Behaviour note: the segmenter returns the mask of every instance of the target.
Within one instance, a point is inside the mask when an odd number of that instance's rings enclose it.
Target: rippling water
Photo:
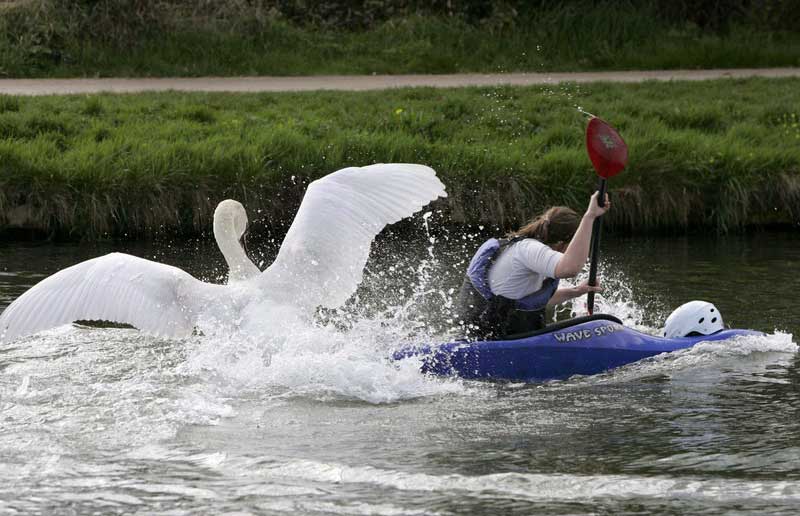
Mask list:
[[[662,513],[795,513],[800,499],[800,379],[793,333],[800,331],[795,306],[800,240],[797,234],[770,233],[712,241],[697,239],[607,239],[603,280],[608,289],[604,309],[647,331],[656,331],[672,307],[697,297],[715,302],[729,325],[768,331],[768,336],[701,345],[687,351],[655,357],[606,374],[538,385],[477,383],[424,377],[409,363],[393,364],[385,358],[397,342],[435,338],[448,330],[447,300],[474,242],[450,233],[431,246],[423,233],[409,240],[384,239],[356,301],[345,312],[322,315],[318,325],[271,342],[238,342],[210,335],[173,342],[142,336],[134,330],[68,326],[0,347],[0,513],[297,514]],[[1,245],[0,250],[0,305],[5,305],[39,279],[67,265],[124,246]],[[178,265],[206,279],[220,280],[221,260],[207,243],[129,247],[133,253]]]

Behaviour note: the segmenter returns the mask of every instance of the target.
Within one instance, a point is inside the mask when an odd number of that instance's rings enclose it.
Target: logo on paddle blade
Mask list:
[[[606,148],[607,149],[613,149],[617,146],[615,142],[610,136],[606,135],[600,135],[599,137],[601,141]]]

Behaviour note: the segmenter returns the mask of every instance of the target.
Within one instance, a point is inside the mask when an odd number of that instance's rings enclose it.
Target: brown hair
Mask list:
[[[550,208],[516,231],[512,232],[507,235],[508,238],[522,237],[535,239],[547,245],[551,245],[561,242],[569,242],[577,230],[580,222],[580,218],[578,214],[570,208],[562,206],[556,206]]]

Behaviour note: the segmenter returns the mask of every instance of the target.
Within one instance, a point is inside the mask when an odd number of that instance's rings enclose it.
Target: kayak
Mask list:
[[[533,382],[568,378],[574,375],[590,375],[599,373],[663,353],[689,348],[700,342],[719,341],[742,335],[764,335],[758,331],[735,329],[722,330],[713,334],[673,338],[665,338],[646,334],[624,326],[620,320],[610,315],[596,314],[556,323],[538,331],[494,341],[457,341],[441,344],[406,347],[394,353],[393,358],[398,361],[414,357],[421,359],[423,372],[443,376],[456,376],[467,379],[499,380]]]

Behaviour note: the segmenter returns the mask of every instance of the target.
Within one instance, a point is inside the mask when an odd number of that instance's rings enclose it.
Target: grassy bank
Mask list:
[[[95,2],[66,2],[55,0],[17,1],[14,7],[0,8],[0,77],[287,75],[370,74],[657,69],[800,66],[800,33],[787,17],[800,15],[787,7],[783,18],[774,6],[769,13],[779,21],[760,22],[752,16],[726,19],[723,26],[699,25],[697,20],[667,18],[648,2],[609,2],[582,0],[547,4],[520,12],[505,4],[490,8],[480,19],[449,13],[400,9],[395,17],[370,19],[357,28],[316,20],[316,24],[303,24],[303,12],[292,17],[262,2],[197,2],[193,8],[178,2],[106,0]]]
[[[184,94],[180,93],[23,98],[0,97],[0,226],[7,232],[17,226],[39,234],[74,238],[208,232],[215,203],[228,196],[243,201],[259,226],[289,223],[309,180],[343,167],[378,162],[417,162],[432,165],[446,184],[451,197],[438,204],[454,221],[512,226],[549,204],[566,204],[582,209],[596,181],[582,143],[585,123],[575,105],[606,118],[620,130],[630,147],[630,167],[611,182],[616,204],[607,221],[614,228],[634,231],[709,228],[723,232],[755,224],[796,224],[800,219],[800,81],[793,79],[749,79],[697,83],[591,84],[577,86],[440,90],[412,89],[368,93]]]

